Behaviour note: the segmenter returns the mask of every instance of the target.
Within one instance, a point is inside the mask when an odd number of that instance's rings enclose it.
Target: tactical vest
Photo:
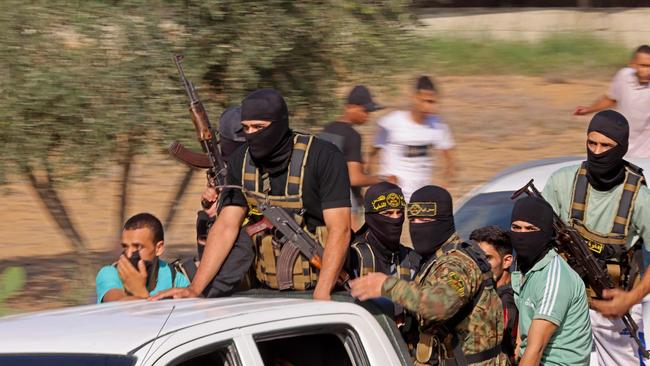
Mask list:
[[[395,267],[395,271],[387,274],[391,275],[406,281],[411,281],[419,269],[421,258],[416,252],[400,245],[399,252],[394,252],[390,262],[390,266]],[[376,254],[371,245],[365,240],[364,236],[360,236],[350,246],[359,259],[360,269],[358,276],[364,276],[372,272],[376,272],[377,263]]]
[[[620,283],[628,281],[621,273],[629,272],[630,252],[626,247],[634,204],[638,193],[645,180],[641,169],[633,165],[626,166],[626,172],[622,191],[610,233],[606,234],[596,232],[587,228],[584,222],[588,203],[589,183],[587,177],[586,162],[583,162],[576,175],[573,190],[573,194],[569,221],[571,226],[575,228],[585,241],[590,249],[597,258],[608,263],[608,269],[616,285],[626,287],[630,283]]]
[[[441,324],[437,323],[433,326],[424,319],[418,316],[420,327],[420,333],[415,356],[415,365],[431,365],[435,357],[439,357],[443,365],[453,365],[462,366],[492,359],[501,353],[501,343],[487,350],[474,354],[465,355],[456,328],[462,321],[470,315],[486,289],[494,289],[495,285],[490,265],[478,244],[462,242],[455,233],[422,267],[415,279],[416,284],[421,284],[427,277],[440,256],[445,256],[457,251],[461,252],[470,258],[477,264],[483,275],[483,280],[478,291],[470,301],[466,304],[452,317]],[[449,342],[452,349],[451,355],[447,350],[445,343]]]
[[[244,189],[249,208],[249,216],[253,222],[262,214],[256,209],[257,202],[252,196],[262,200],[267,200],[268,204],[281,207],[293,215],[299,224],[303,226],[302,214],[303,204],[302,200],[304,173],[310,147],[314,137],[309,135],[294,133],[293,149],[288,167],[288,174],[283,195],[270,195],[270,179],[267,173],[261,174],[259,170],[254,164],[247,148],[242,167],[242,179],[241,184]],[[279,289],[277,276],[278,270],[278,260],[282,248],[275,239],[275,230],[266,230],[252,236],[256,254],[254,264],[256,278],[267,287],[274,289]],[[305,290],[314,288],[319,275],[311,266],[307,258],[300,254],[293,264],[292,275],[292,290]],[[322,246],[325,241],[326,232],[321,228],[317,228],[315,238]]]

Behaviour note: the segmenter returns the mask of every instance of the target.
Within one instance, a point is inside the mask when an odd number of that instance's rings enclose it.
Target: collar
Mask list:
[[[532,273],[543,270],[547,266],[548,266],[555,257],[559,255],[554,248],[551,248],[542,259],[535,263],[535,265],[524,275],[520,270],[514,271],[511,275],[511,285],[515,293],[519,293],[527,278],[529,278]]]

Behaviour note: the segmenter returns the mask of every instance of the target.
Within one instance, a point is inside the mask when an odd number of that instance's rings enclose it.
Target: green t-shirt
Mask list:
[[[542,319],[553,323],[558,326],[546,347],[542,356],[541,365],[558,365],[577,366],[589,364],[592,345],[592,334],[586,295],[584,283],[577,273],[552,249],[524,275],[518,271],[513,272],[511,281],[517,307],[519,311],[519,330],[521,337],[521,356],[526,348],[529,329],[533,320]]]
[[[603,234],[607,234],[611,232],[616,212],[623,190],[623,183],[608,191],[598,191],[589,186],[588,191],[587,209],[585,213],[584,224],[590,231]],[[580,165],[564,167],[552,174],[545,186],[542,195],[550,204],[563,221],[568,224],[572,200],[574,183]],[[646,249],[650,251],[650,190],[643,185],[637,195],[633,208],[626,248],[631,248],[636,241],[638,236],[644,240]]]

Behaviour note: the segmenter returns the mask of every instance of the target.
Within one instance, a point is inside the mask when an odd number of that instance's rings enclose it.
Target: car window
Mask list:
[[[344,325],[333,325],[324,327],[313,328],[293,329],[289,332],[259,334],[254,337],[258,349],[265,366],[354,366],[361,365],[365,366],[369,364],[366,357],[356,332]]]
[[[454,215],[456,230],[462,239],[468,240],[471,232],[475,229],[491,225],[496,225],[500,227],[504,230],[508,230],[510,227],[511,213],[515,200],[510,199],[514,191],[504,191],[500,192],[483,193],[473,197],[460,207]]]
[[[171,363],[171,365],[178,366],[201,366],[205,365],[216,366],[235,366],[242,365],[236,350],[236,348],[233,343],[222,344],[210,345],[196,350],[191,353],[185,354]]]

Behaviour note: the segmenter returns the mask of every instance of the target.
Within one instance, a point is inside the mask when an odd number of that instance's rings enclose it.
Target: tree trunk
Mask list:
[[[126,218],[126,212],[128,207],[129,185],[131,174],[131,170],[135,154],[136,144],[134,140],[129,136],[126,140],[122,156],[119,162],[120,169],[119,196],[119,203],[117,220],[116,225],[116,234],[118,238],[121,236],[122,228]]]
[[[179,183],[177,185],[176,193],[173,200],[171,201],[164,223],[164,227],[167,232],[172,224],[175,217],[177,207],[188,188],[195,171],[195,168],[188,167]]]
[[[64,204],[61,200],[53,184],[52,177],[48,170],[45,182],[40,182],[34,174],[33,169],[29,166],[22,166],[23,172],[36,192],[39,198],[46,208],[48,212],[57,225],[62,231],[65,236],[74,250],[82,255],[87,254],[87,246],[85,241],[81,234],[76,230],[75,226],[70,217]]]

